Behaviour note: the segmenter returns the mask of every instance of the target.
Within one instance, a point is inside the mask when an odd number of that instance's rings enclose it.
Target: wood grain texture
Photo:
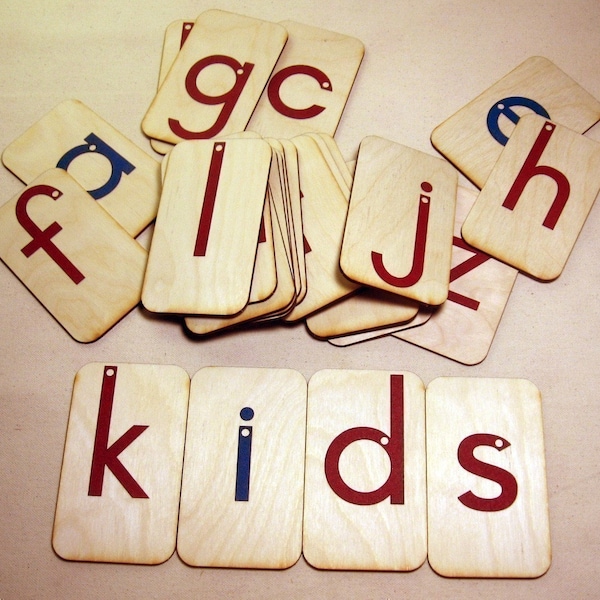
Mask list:
[[[518,273],[516,269],[496,260],[481,252],[469,247],[461,241],[461,226],[477,198],[476,192],[460,186],[458,188],[451,276],[448,300],[434,311],[430,318],[422,327],[406,329],[391,335],[465,364],[472,365],[484,360],[489,351]]]
[[[273,230],[277,285],[275,291],[266,300],[249,304],[238,314],[232,317],[225,318],[213,317],[197,317],[189,316],[185,318],[185,325],[190,332],[199,335],[205,335],[237,325],[273,316],[279,316],[290,309],[296,297],[294,281],[289,266],[284,239],[274,208],[272,208],[272,219],[274,226]],[[273,206],[271,201],[268,206]]]
[[[600,103],[571,78],[545,57],[534,56],[529,58],[433,130],[431,138],[434,147],[481,189],[485,183],[503,148],[502,144],[493,137],[487,126],[488,113],[495,109],[499,114],[491,117],[504,138],[510,137],[519,117],[532,112],[532,108],[518,105],[510,106],[504,101],[517,97],[532,100],[545,109],[551,119],[582,134],[600,119]]]
[[[262,92],[287,40],[287,32],[281,25],[215,9],[203,12],[196,20],[194,26],[142,121],[142,129],[149,137],[176,144],[183,139],[210,138],[244,130]],[[203,101],[202,96],[223,98],[223,103],[218,104],[196,101],[186,90],[186,79],[193,68],[199,69],[198,76],[192,80],[193,94]],[[202,65],[201,60],[223,55],[234,61],[229,65],[223,63]],[[226,102],[232,107],[224,114],[223,124],[216,125]],[[173,130],[173,121],[178,121],[184,132],[180,135]]]
[[[447,298],[457,181],[457,173],[446,161],[382,138],[370,136],[361,141],[341,252],[340,266],[344,274],[352,280],[431,305],[440,305]]]
[[[353,295],[310,315],[306,320],[306,326],[313,335],[323,339],[347,335],[399,324],[409,321],[418,313],[418,303],[399,296],[371,288],[362,287]]]
[[[263,139],[259,135],[254,132],[248,131],[241,131],[222,136],[221,140],[236,139]],[[171,151],[175,145],[170,145],[170,149],[163,157],[160,164],[161,179],[161,183],[164,184],[164,180],[166,175],[168,165]]]
[[[307,318],[306,323],[309,330],[313,335],[323,338],[343,336],[368,330],[379,329],[392,323],[397,324],[408,321],[414,317],[417,311],[417,304],[410,300],[369,287],[358,288],[356,293],[316,312]],[[349,201],[353,180],[353,175],[344,160],[334,139],[326,134],[307,134],[316,142],[345,198]]]
[[[312,566],[323,569],[408,571],[418,568],[426,558],[427,546],[425,468],[425,432],[424,385],[415,374],[381,371],[359,371],[325,370],[314,373],[309,382],[307,434],[304,534],[304,556]],[[400,377],[403,393],[404,503],[392,503],[389,496],[375,504],[355,504],[339,496],[329,484],[324,465],[329,449],[341,433],[349,429],[366,427],[380,430],[382,441],[371,441],[358,438],[344,449],[339,457],[339,474],[347,486],[359,492],[368,493],[386,485],[391,478],[391,460],[384,449],[387,444],[393,445],[392,436],[403,436],[391,422],[391,376]],[[393,483],[393,491],[398,493],[398,486]],[[395,464],[393,469],[402,469],[402,465]]]
[[[199,140],[183,142],[177,145],[170,154],[157,221],[155,226],[142,295],[143,304],[151,311],[203,315],[232,315],[241,311],[248,302],[258,242],[261,218],[263,213],[271,154],[270,146],[261,139],[233,139],[225,141]],[[206,245],[201,253],[198,249],[198,242],[201,237]],[[213,169],[219,156],[221,160],[219,169]],[[203,210],[212,204],[212,212]]]
[[[89,150],[74,158],[68,166],[69,173],[84,189],[92,191],[101,190],[114,177],[119,176],[115,185],[110,184],[106,190],[98,192],[98,203],[132,236],[139,234],[156,216],[160,194],[159,163],[80,101],[67,99],[58,105],[7,146],[2,155],[2,163],[27,185],[44,172],[55,167],[68,151],[84,145]],[[106,153],[116,152],[120,158],[116,161],[126,161],[128,173],[112,167],[112,162],[93,140],[85,142],[92,133],[111,148]]]
[[[348,206],[347,202],[316,143],[310,136],[298,136],[292,140],[298,152],[299,177],[302,200],[302,214],[305,243],[305,255],[307,278],[307,292],[305,297],[285,319],[295,321],[353,292],[358,286],[343,275],[339,267],[339,256]]]
[[[287,20],[280,23],[289,33],[288,41],[274,69],[268,85],[265,89],[248,124],[248,128],[267,136],[286,138],[312,132],[322,132],[333,136],[337,128],[364,54],[364,45],[357,38]]]
[[[520,120],[462,228],[463,237],[468,243],[530,275],[543,280],[553,280],[561,274],[600,188],[600,144],[570,130],[536,115],[527,115]],[[519,185],[524,185],[523,189],[516,190]]]
[[[262,301],[248,304],[239,314],[227,318],[205,317],[186,317],[185,324],[190,332],[200,335],[208,334],[244,323],[280,318],[290,310],[306,289],[306,278],[302,240],[302,230],[298,181],[297,153],[291,141],[268,139],[273,152],[269,174],[266,206],[270,207],[276,276],[276,287],[273,293]],[[288,177],[288,170],[295,171],[296,175],[291,187]],[[296,194],[290,194],[290,190],[295,184]],[[300,230],[300,238],[296,239],[296,230]]]
[[[301,556],[306,414],[306,381],[300,373],[287,369],[262,369],[210,367],[201,370],[194,376],[192,382],[183,478],[177,550],[181,560],[192,566],[209,566],[281,569],[292,566]],[[249,484],[247,500],[235,500],[240,429],[250,428],[251,447]],[[243,409],[252,409],[250,416]]]
[[[354,168],[351,169],[344,159],[338,146],[333,137],[324,133],[313,133],[306,134],[313,138],[317,143],[331,170],[335,177],[340,188],[349,200],[353,181]]]
[[[104,210],[85,191],[67,172],[61,169],[50,169],[0,208],[0,258],[74,339],[81,342],[92,342],[99,338],[139,303],[147,256],[146,251]],[[51,256],[59,253],[58,258]]]
[[[78,372],[75,378],[52,539],[53,548],[58,555],[68,560],[149,564],[157,564],[168,560],[175,550],[188,398],[190,381],[186,372],[177,366],[112,363],[89,363]],[[148,497],[132,497],[109,468],[105,467],[101,495],[89,495],[96,435],[100,416],[104,372],[115,381],[112,409],[109,414],[108,449],[133,426],[140,425],[147,427],[116,458]]]
[[[548,514],[541,397],[538,389],[530,381],[519,379],[439,378],[429,383],[426,395],[427,437],[428,530],[429,534],[428,556],[430,564],[437,573],[450,577],[538,577],[546,572],[551,563],[551,547]],[[479,477],[459,463],[457,452],[463,440],[477,434],[489,434],[489,441],[477,447],[476,454],[479,464],[492,465],[504,471],[504,480],[500,486],[498,470]],[[508,504],[512,498],[508,483],[510,477],[517,481],[516,499],[505,508],[489,511],[474,509],[464,503],[470,500],[463,495],[469,492],[484,500],[498,498],[498,504]]]

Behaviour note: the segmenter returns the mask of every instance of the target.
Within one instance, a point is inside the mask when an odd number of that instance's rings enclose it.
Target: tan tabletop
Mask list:
[[[178,320],[161,318],[138,307],[96,343],[75,343],[3,264],[0,271],[0,599],[31,598],[459,598],[591,598],[599,596],[600,403],[598,397],[600,310],[600,206],[594,206],[562,275],[550,284],[519,275],[488,356],[480,365],[468,367],[391,337],[343,348],[314,339],[302,324],[254,328],[199,340],[185,334]],[[189,568],[175,555],[163,565],[151,567],[66,562],[52,551],[51,537],[73,378],[82,365],[96,361],[179,365],[191,376],[204,366],[278,367],[299,370],[307,379],[321,369],[371,369],[411,371],[427,383],[440,376],[529,378],[542,392],[553,561],[547,574],[536,580],[445,579],[437,575],[427,563],[411,573],[319,571],[302,559],[287,571]],[[3,0],[0,4],[0,150],[65,98],[78,98],[157,159],[139,125],[155,93],[164,32],[169,23],[180,18],[194,19],[203,9],[220,8],[275,22],[293,20],[355,36],[365,44],[365,57],[335,137],[347,161],[355,157],[360,140],[374,134],[437,156],[429,137],[436,126],[531,55],[544,55],[596,97],[600,99],[600,6],[596,0],[469,1],[375,2],[352,0],[277,2],[216,0],[214,4],[163,1]],[[24,188],[4,167],[0,171],[0,205]],[[600,142],[600,125],[586,135]],[[462,175],[459,184],[474,188]],[[147,245],[149,233],[139,239]]]

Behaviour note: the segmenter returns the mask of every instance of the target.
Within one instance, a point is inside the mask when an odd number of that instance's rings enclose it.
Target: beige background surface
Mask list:
[[[600,543],[600,407],[597,388],[600,351],[596,344],[600,327],[600,204],[595,205],[562,276],[548,285],[519,276],[489,356],[480,366],[467,367],[391,338],[342,349],[311,338],[303,325],[236,332],[199,342],[186,336],[177,322],[154,317],[138,308],[97,343],[82,345],[74,342],[2,264],[0,274],[0,598],[376,598],[598,598]],[[324,367],[411,370],[427,383],[441,375],[520,377],[532,380],[543,393],[553,564],[546,576],[534,581],[449,580],[437,576],[427,564],[413,573],[359,573],[315,571],[303,561],[283,572],[188,568],[175,556],[157,568],[64,562],[52,552],[50,540],[73,377],[78,369],[90,361],[143,362],[180,365],[191,375],[206,365],[284,367],[300,370],[306,378]],[[216,7],[274,21],[292,19],[359,37],[367,47],[365,59],[336,137],[346,158],[352,158],[362,137],[376,134],[433,154],[428,135],[435,126],[530,55],[546,55],[598,98],[600,94],[600,6],[597,1],[504,1],[431,0],[367,3],[362,0],[274,2],[270,0],[204,3],[188,1],[2,0],[0,7],[0,148],[4,147],[53,106],[68,97],[78,98],[151,153],[150,146],[140,130],[140,121],[153,96],[157,80],[163,33],[170,21]],[[0,202],[5,202],[23,186],[3,168],[0,172]],[[590,135],[600,141],[598,128]]]

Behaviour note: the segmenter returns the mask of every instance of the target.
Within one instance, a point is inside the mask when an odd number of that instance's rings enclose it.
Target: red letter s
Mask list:
[[[517,481],[512,474],[501,468],[481,461],[474,457],[473,452],[478,446],[489,446],[501,451],[509,447],[510,443],[501,437],[490,434],[474,434],[464,439],[460,444],[458,450],[458,461],[464,469],[474,474],[497,483],[502,487],[501,493],[496,498],[481,498],[469,491],[458,497],[461,503],[471,509],[486,512],[501,511],[511,506],[516,499],[518,491]]]

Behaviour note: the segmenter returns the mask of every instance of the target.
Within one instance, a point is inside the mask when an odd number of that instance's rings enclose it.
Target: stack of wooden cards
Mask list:
[[[373,135],[361,140],[353,176],[333,138],[362,60],[365,48],[356,38],[290,21],[274,23],[218,10],[207,10],[194,21],[176,20],[166,30],[157,92],[141,123],[155,150],[165,155],[161,167],[78,101],[68,101],[58,106],[6,149],[2,161],[30,187],[0,210],[0,257],[76,339],[91,342],[140,302],[151,312],[181,315],[190,332],[202,336],[243,324],[303,320],[314,337],[342,346],[389,334],[468,365],[478,363],[486,357],[519,270],[541,280],[555,279],[562,271],[600,187],[600,145],[581,135],[600,119],[600,103],[545,58],[531,57],[435,129],[431,142],[448,160]],[[148,260],[134,237],[157,216]],[[456,167],[481,189],[480,194],[459,186]]]
[[[409,177],[400,175],[403,162],[397,158],[392,169],[389,157],[396,146],[367,138],[361,144],[341,257],[342,271],[350,278],[380,290],[376,295],[370,290],[308,318],[308,328],[316,335],[341,346],[389,334],[464,363],[473,364],[485,359],[518,271],[545,281],[559,277],[600,188],[600,145],[581,135],[600,119],[600,103],[545,58],[530,58],[434,130],[432,144],[482,190],[480,195],[459,186],[453,233],[429,220],[434,214],[435,194],[442,188],[427,171],[414,171],[412,212],[401,218],[406,228],[392,222],[392,213],[404,210],[402,200]],[[393,292],[422,302],[417,318],[401,326],[389,308],[389,297],[382,297],[383,292]],[[427,271],[435,267],[450,277],[434,291],[435,277]],[[436,258],[428,259],[427,251],[434,252],[434,245],[438,246]],[[449,268],[447,251],[451,245],[451,264]],[[418,178],[421,182],[421,193],[416,190]]]
[[[68,100],[58,105],[7,147],[2,156],[3,163],[28,186],[0,209],[0,257],[65,329],[78,341],[89,342],[96,340],[139,303],[148,253],[133,239],[155,218],[160,195],[160,164],[78,100]]]
[[[448,162],[379,137],[369,137],[361,142],[354,179],[332,137],[324,134],[304,134],[288,139],[261,138],[251,131],[211,140],[190,140],[179,143],[163,160],[163,190],[141,298],[145,307],[154,312],[185,315],[186,327],[195,334],[207,334],[243,323],[257,323],[278,318],[290,323],[305,318],[309,329],[318,338],[355,342],[356,333],[393,326],[395,332],[406,324],[415,330],[436,312],[436,320],[456,327],[463,326],[459,334],[447,334],[431,348],[463,362],[480,362],[487,352],[518,271],[472,248],[460,236],[461,225],[474,200],[474,194],[457,186],[457,173]]]
[[[345,278],[339,268],[339,254],[347,211],[348,192],[341,170],[346,169],[331,138],[322,134],[303,135],[287,140],[263,139],[247,133],[228,138],[180,142],[169,155],[164,174],[164,184],[141,299],[148,310],[186,315],[185,323],[193,333],[204,334],[244,322],[279,318],[295,321],[354,291],[358,286]]]
[[[143,305],[151,311],[186,315],[185,324],[192,333],[205,334],[242,323],[284,319],[292,323],[360,287],[346,279],[339,269],[339,252],[347,210],[351,177],[333,138],[364,53],[363,43],[351,37],[289,21],[276,24],[212,9],[200,15],[194,22],[182,20],[171,24],[166,31],[158,92],[141,124],[156,150],[167,154],[163,163],[163,190],[142,295]]]
[[[169,226],[159,217],[160,243],[152,247],[142,302],[152,311],[186,313],[186,327],[195,334],[207,334],[234,325],[282,318],[289,323],[304,318],[312,335],[341,346],[389,334],[469,365],[486,357],[519,270],[546,279],[559,275],[599,186],[592,176],[582,186],[583,202],[573,201],[560,219],[566,226],[552,233],[566,203],[565,192],[560,191],[551,209],[513,211],[525,185],[538,173],[558,181],[557,168],[537,164],[544,142],[527,158],[536,132],[517,135],[507,149],[518,147],[522,153],[500,164],[497,178],[481,195],[457,185],[457,172],[448,162],[382,138],[368,137],[361,142],[353,179],[331,137],[341,113],[312,102],[309,89],[290,89],[289,101],[282,100],[285,78],[303,73],[321,84],[321,91],[337,89],[337,79],[320,76],[334,67],[317,63],[308,48],[317,49],[307,27],[287,22],[282,24],[290,36],[251,118],[233,124],[222,115],[237,108],[245,88],[243,62],[258,59],[235,55],[239,76],[230,91],[219,96],[208,86],[200,93],[200,75],[213,64],[205,55],[216,51],[199,32],[227,22],[233,30],[239,17],[210,10],[194,22],[175,22],[166,33],[159,92],[143,122],[146,133],[163,144],[196,138],[212,138],[214,146],[204,142],[203,157],[185,162],[179,153],[165,171],[165,203],[181,205],[193,193],[180,183],[194,160],[201,161],[205,170],[194,203],[196,210],[175,217],[173,209]],[[529,111],[583,131],[600,118],[599,103],[546,59],[531,58],[441,126],[432,135],[433,144],[481,188],[516,122]],[[263,217],[258,226],[258,207],[243,229],[253,239],[241,256],[234,254],[246,238],[240,235],[241,210],[235,207],[236,220],[218,214],[218,204],[227,205],[226,190],[219,192],[217,175],[209,177],[211,148],[239,146],[252,155],[252,142],[225,141],[236,126],[265,136],[272,155],[268,180],[262,165],[260,184],[248,174],[243,157],[235,169],[236,185],[244,188],[245,210],[256,202],[263,206]],[[158,301],[158,287],[168,294],[173,265],[210,263],[211,277],[203,276],[185,303]],[[186,249],[176,256],[169,254],[175,246],[165,232],[178,238],[176,220],[186,221]],[[586,160],[594,167],[594,144],[586,139],[581,150],[559,168]],[[213,246],[200,260],[190,249],[201,234],[208,240],[209,225]],[[493,212],[500,192],[510,196],[504,204],[519,220]],[[174,128],[175,123],[190,122],[203,111],[207,121],[197,120],[194,131]],[[550,211],[540,235],[531,234],[542,210]],[[347,76],[350,86],[360,60],[356,52]],[[572,142],[561,135],[553,139],[559,149]],[[320,120],[333,111],[337,118],[330,127]],[[204,105],[219,105],[212,117]],[[529,185],[530,196],[546,192]],[[250,189],[257,182],[256,198],[250,201]],[[315,69],[297,65],[308,58]],[[179,286],[194,279],[182,274]],[[516,180],[511,193],[501,192]],[[161,117],[164,128],[152,125]],[[223,194],[222,202],[210,196]]]
[[[166,29],[157,93],[142,122],[142,129],[153,141],[153,146],[158,152],[166,153],[172,145],[184,140],[213,138],[249,129],[263,136],[287,138],[307,132],[320,132],[334,135],[364,54],[364,45],[356,38],[291,21],[273,23],[219,10],[207,10],[194,21],[179,20],[173,23]]]
[[[142,123],[156,150],[166,154],[181,140],[198,140],[181,145],[163,165],[164,191],[147,274],[145,251],[133,240],[156,216],[162,189],[158,164],[78,101],[66,101],[50,112],[5,150],[2,162],[30,187],[3,207],[0,217],[3,232],[0,257],[77,341],[94,341],[140,302],[144,277],[144,303],[153,310],[198,315],[217,315],[242,321],[286,315],[297,320],[302,313],[289,314],[307,295],[297,146],[316,169],[324,169],[333,147],[319,136],[293,144],[286,139],[261,139],[275,133],[282,138],[315,131],[329,136],[334,134],[365,52],[362,43],[355,38],[290,21],[278,24],[212,9],[200,15],[195,22],[178,21],[167,28],[161,67],[159,90]],[[343,193],[335,189],[332,202],[339,236],[345,219]],[[190,262],[187,241],[179,220],[188,225],[195,219]],[[204,332],[224,327],[214,320],[208,325],[190,320],[190,329]],[[330,172],[316,178],[330,188],[337,186]],[[318,201],[314,183],[305,183],[313,205]],[[262,135],[239,135],[252,116],[251,128]],[[317,307],[327,300],[310,295],[306,302]],[[318,221],[313,236],[316,248],[321,246]],[[201,205],[202,215],[193,212]]]

